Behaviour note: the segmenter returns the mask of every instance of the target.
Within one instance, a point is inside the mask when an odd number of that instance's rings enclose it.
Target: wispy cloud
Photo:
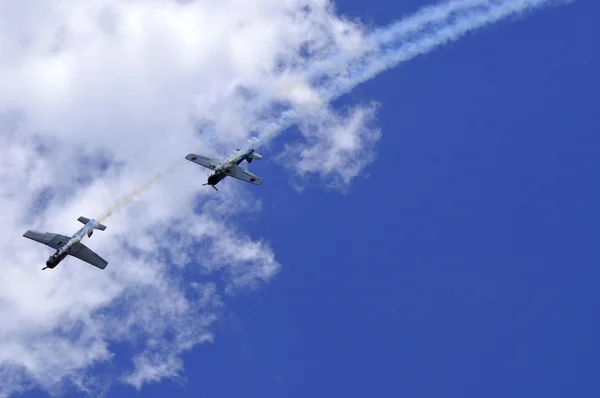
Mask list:
[[[353,179],[358,176],[375,157],[375,146],[381,136],[381,132],[375,121],[376,117],[377,103],[353,107],[347,113],[337,114],[325,107],[319,113],[313,113],[311,117],[300,123],[300,131],[306,141],[286,144],[282,153],[277,156],[278,163],[294,171],[299,178],[294,180],[297,189],[302,190],[307,184],[306,178],[313,173],[318,173],[322,178],[321,182],[328,187],[344,191]]]
[[[206,175],[198,167],[182,162],[182,167],[172,168],[174,163],[197,148],[208,154],[221,154],[243,143],[254,130],[266,146],[290,124],[297,124],[306,142],[286,144],[284,164],[302,175],[320,174],[328,185],[347,186],[373,159],[380,132],[375,123],[376,104],[364,104],[339,114],[328,103],[378,73],[483,25],[551,1],[452,1],[426,10],[391,27],[368,32],[359,23],[336,16],[329,3],[319,0],[227,0],[216,2],[58,0],[51,2],[0,2],[0,143],[4,151],[0,161],[0,202],[3,225],[0,243],[3,271],[0,281],[0,380],[0,397],[38,386],[54,393],[69,386],[94,393],[106,389],[107,380],[119,380],[139,388],[148,382],[177,377],[184,365],[179,354],[213,338],[212,327],[229,295],[239,289],[255,288],[275,277],[280,266],[271,247],[264,241],[254,240],[236,227],[234,218],[261,207],[255,193],[241,184],[225,183],[219,196],[200,187]],[[80,216],[105,218],[108,229],[85,242],[110,262],[103,273],[72,258],[52,271],[40,271],[50,251],[21,237],[25,230],[35,228],[69,235],[80,226],[75,219]],[[130,345],[133,353],[126,368],[92,378],[89,368],[112,360],[112,343]]]

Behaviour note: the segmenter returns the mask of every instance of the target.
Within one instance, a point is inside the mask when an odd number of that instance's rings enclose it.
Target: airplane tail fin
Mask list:
[[[256,152],[253,152],[248,155],[248,161],[249,163],[252,159],[256,159],[258,160],[262,159],[262,155],[261,155]]]
[[[96,224],[93,229],[97,229],[103,231],[106,229],[106,226],[98,222],[96,222]],[[90,222],[91,220],[88,218],[82,216],[77,219],[81,222],[81,223],[86,224]]]

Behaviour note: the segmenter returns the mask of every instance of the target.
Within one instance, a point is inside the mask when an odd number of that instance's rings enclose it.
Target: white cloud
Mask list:
[[[234,217],[261,210],[255,190],[230,181],[222,182],[220,195],[202,187],[206,171],[182,161],[167,178],[159,179],[135,202],[106,220],[107,230],[96,234],[84,243],[109,261],[108,268],[102,272],[74,259],[67,259],[54,270],[40,271],[51,250],[20,236],[29,228],[71,235],[79,226],[77,216],[98,217],[134,189],[193,150],[221,155],[250,136],[250,128],[263,123],[257,116],[275,102],[290,101],[298,106],[316,99],[310,88],[303,86],[301,69],[311,61],[301,52],[307,51],[317,60],[339,51],[360,51],[362,33],[357,25],[337,18],[328,2],[321,0],[209,0],[184,3],[164,0],[57,0],[50,2],[0,0],[0,146],[0,202],[2,218],[0,252],[3,262],[0,284],[0,380],[0,397],[38,386],[54,393],[70,386],[97,393],[118,379],[136,387],[165,378],[177,378],[184,365],[179,354],[213,338],[212,327],[224,302],[222,295],[270,281],[280,268],[272,249],[265,241],[252,239],[235,226]],[[89,370],[95,365],[112,362],[114,343],[130,345],[133,353],[126,367],[95,376]]]
[[[367,165],[373,161],[375,156],[375,146],[382,134],[375,123],[377,104],[373,104],[363,105],[350,110],[347,115],[336,114],[329,108],[321,108],[304,122],[299,125],[300,131],[307,142],[302,142],[285,145],[285,151],[278,156],[278,162],[292,170],[296,173],[295,185],[299,189],[303,189],[311,175],[318,175],[323,183],[332,188],[344,190],[351,181],[361,173]]]

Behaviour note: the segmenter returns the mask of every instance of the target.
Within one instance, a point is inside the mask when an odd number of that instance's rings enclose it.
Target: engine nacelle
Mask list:
[[[66,256],[68,254],[64,253],[58,256],[55,254],[51,255],[46,262],[46,266],[51,269],[55,268]]]
[[[46,267],[51,269],[55,268],[58,264],[59,262],[56,258],[50,257],[46,262]]]

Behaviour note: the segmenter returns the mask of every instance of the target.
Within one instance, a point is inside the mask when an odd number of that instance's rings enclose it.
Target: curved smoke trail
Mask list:
[[[506,18],[551,5],[567,3],[575,0],[452,0],[436,6],[427,6],[412,16],[404,19],[386,28],[373,31],[365,41],[373,48],[351,67],[341,61],[348,61],[352,57],[337,56],[319,63],[305,74],[309,81],[321,78],[321,85],[315,89],[324,105],[345,94],[361,83],[366,82],[381,73],[419,55],[427,53],[474,30]],[[262,140],[272,140],[282,131],[299,121],[300,115],[295,109],[287,109],[277,121],[268,125],[261,135]],[[401,43],[390,48],[390,44]],[[318,76],[323,73],[329,76]]]
[[[471,9],[461,10],[448,14],[450,20],[433,27],[428,23],[421,32],[413,30],[414,38],[403,43],[399,48],[384,50],[380,57],[371,59],[357,71],[337,80],[330,85],[320,89],[324,98],[334,99],[350,91],[359,84],[367,81],[379,74],[419,55],[428,53],[440,46],[455,40],[472,31],[503,19],[552,4],[569,2],[573,0],[527,0],[497,1],[491,0],[487,6],[478,5]],[[380,33],[387,42],[394,39],[392,34],[399,28],[394,24],[390,29]],[[405,33],[405,29],[400,29],[401,33]]]
[[[485,7],[489,6],[491,1],[497,0],[452,0],[436,5],[429,5],[422,8],[414,14],[400,20],[385,28],[377,28],[366,37],[361,46],[362,50],[359,54],[340,53],[319,61],[313,64],[306,73],[309,79],[315,79],[326,74],[336,74],[342,71],[340,67],[358,59],[364,58],[370,55],[375,55],[380,51],[383,46],[391,44],[422,30],[432,24],[447,23],[454,14],[464,13],[479,7]]]
[[[177,167],[185,163],[185,159],[179,159],[179,160],[166,169],[158,173],[136,188],[126,195],[116,201],[111,208],[110,208],[97,219],[101,223],[105,221],[114,214],[135,201],[139,196],[152,188],[154,184],[161,180],[175,171]]]

